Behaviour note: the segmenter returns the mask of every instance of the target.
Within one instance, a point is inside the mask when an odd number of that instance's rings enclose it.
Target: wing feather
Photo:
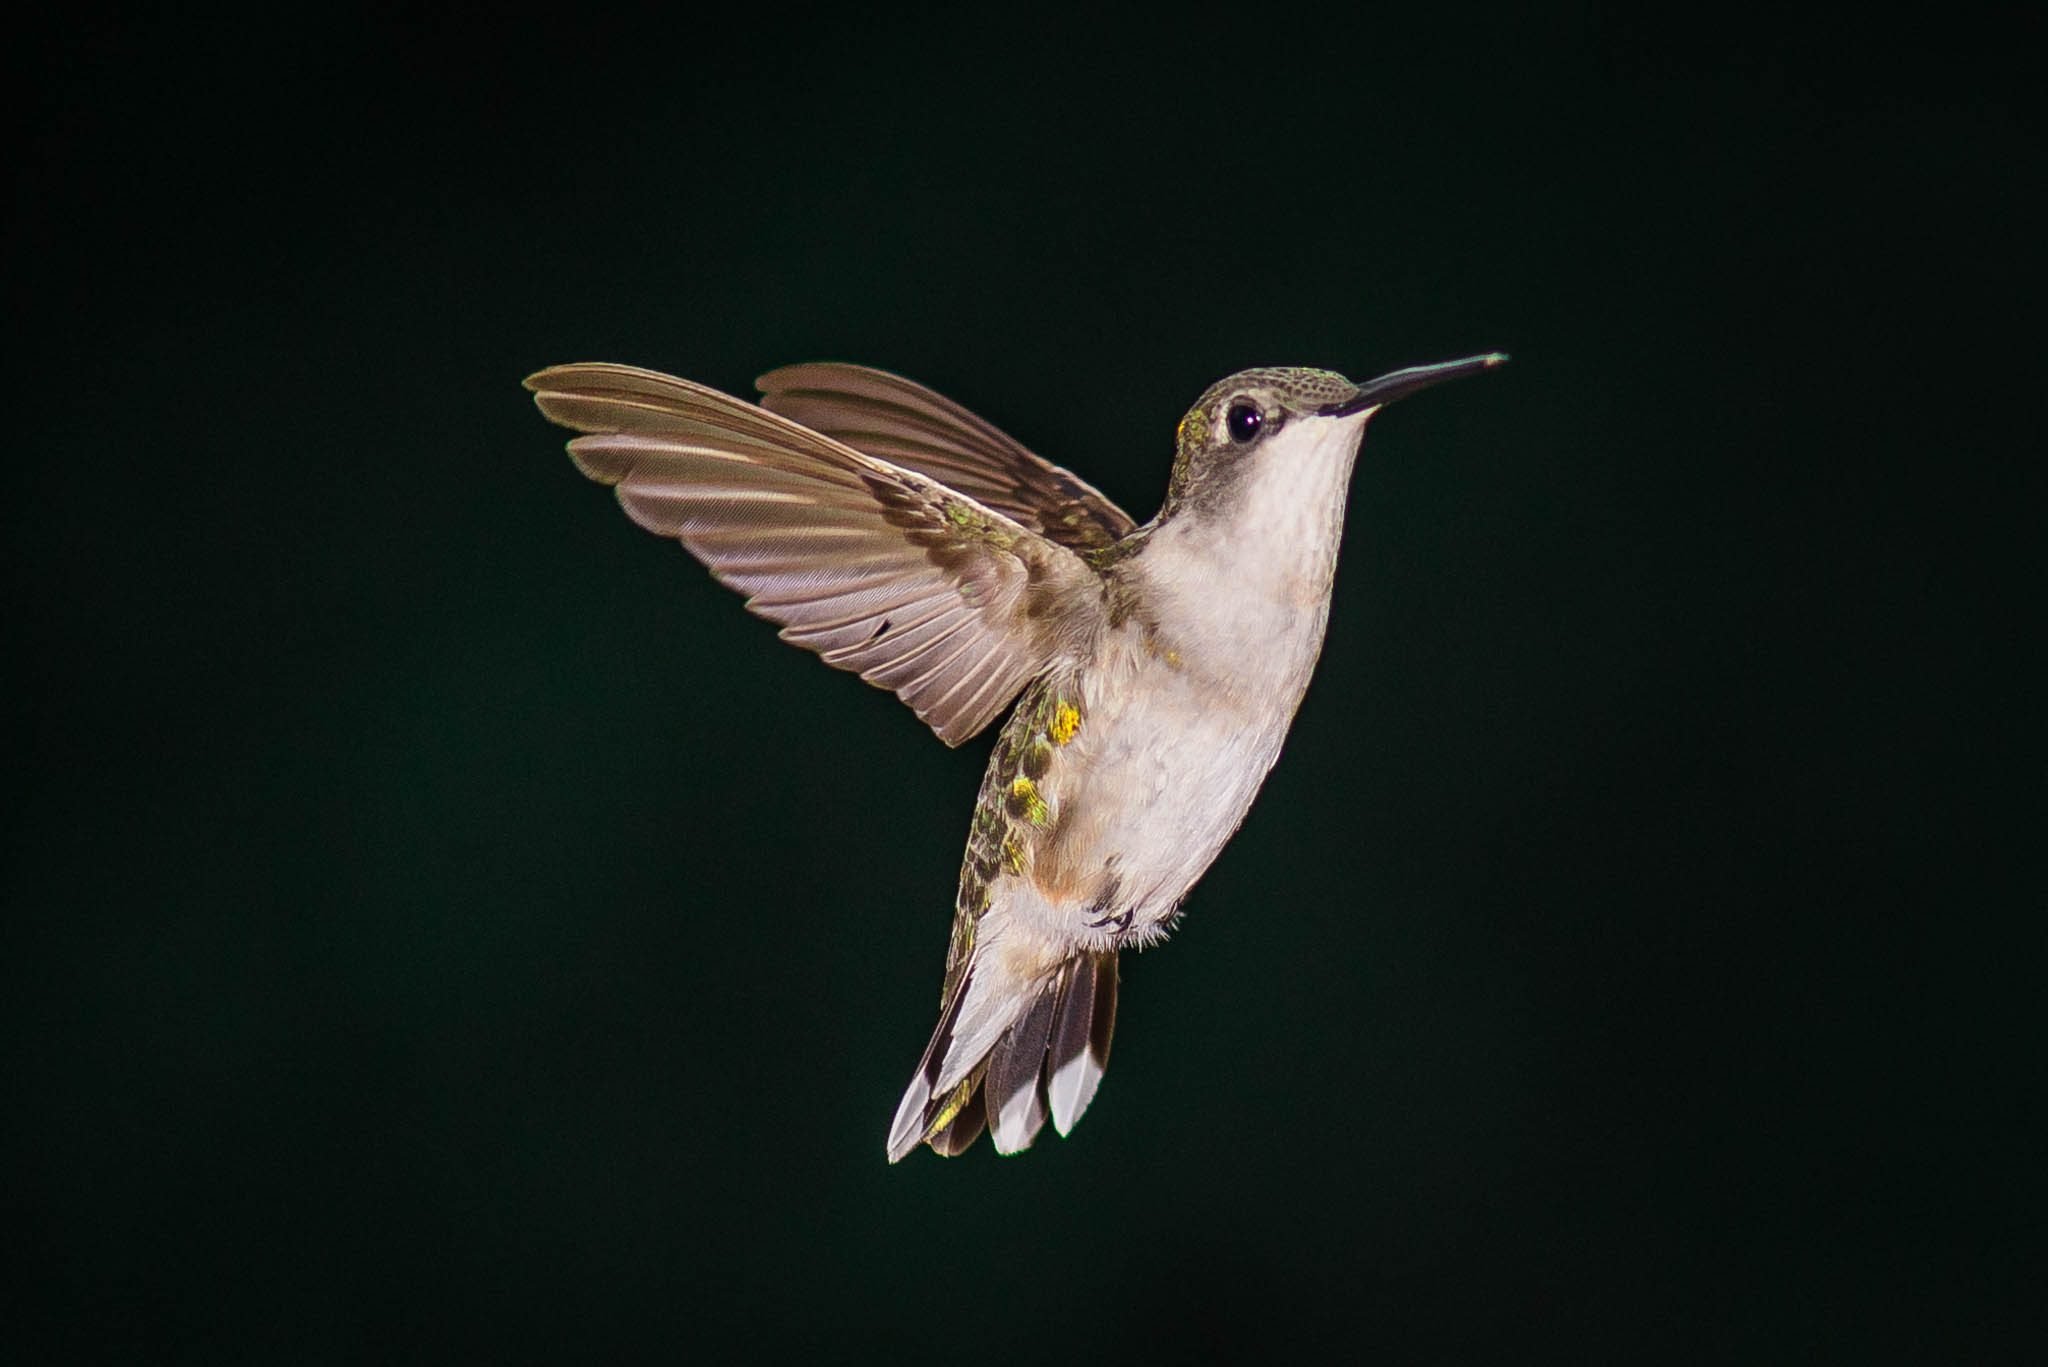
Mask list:
[[[910,380],[884,371],[838,363],[811,363],[780,368],[757,379],[764,407],[877,458],[926,475],[1052,541],[1078,551],[1105,547],[1131,532],[1136,524],[1127,514],[1078,476],[1041,458],[974,413]]]
[[[626,513],[638,525],[678,540],[792,641],[898,695],[949,744],[958,744],[985,727],[1027,682],[1091,631],[1100,608],[1101,582],[1068,544],[955,487],[802,426],[790,418],[687,381],[620,365],[578,364],[544,369],[525,381],[546,417],[581,433],[568,446],[580,471],[613,488]],[[1006,439],[989,427],[974,450],[1000,450]]]

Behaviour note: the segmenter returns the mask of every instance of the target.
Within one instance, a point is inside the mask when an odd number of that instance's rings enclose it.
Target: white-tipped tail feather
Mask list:
[[[1028,1148],[1049,1116],[1061,1135],[1069,1134],[1091,1101],[1106,1066],[1114,1025],[1118,974],[1116,953],[1106,952],[1072,957],[1053,972],[1010,991],[1006,1011],[977,992],[972,969],[959,982],[892,1122],[887,1148],[890,1162],[898,1161],[923,1141],[945,1157],[963,1153],[986,1126],[999,1153],[1011,1154]],[[958,1027],[971,1019],[985,1030],[987,1021],[1006,1022],[992,1042],[985,1043]]]
[[[1040,1082],[1055,1012],[1061,1001],[1070,969],[1062,969],[1035,997],[993,1050],[984,1084],[992,1140],[998,1152],[1008,1154],[1027,1149],[1046,1118],[1047,1108]]]
[[[1049,1046],[1046,1087],[1053,1123],[1063,1138],[1070,1133],[1090,1104],[1105,1070],[1114,1026],[1118,981],[1118,959],[1114,952],[1087,956],[1076,961],[1069,989]]]

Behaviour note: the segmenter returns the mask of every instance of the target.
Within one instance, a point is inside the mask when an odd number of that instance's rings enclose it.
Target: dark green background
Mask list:
[[[2031,628],[2008,600],[2038,537],[2039,356],[2001,343],[2039,296],[2039,20],[1723,20],[1676,30],[1590,9],[1533,21],[1273,9],[1154,29],[941,19],[473,19],[400,25],[338,9],[223,26],[100,24],[20,33],[8,255],[13,459],[5,462],[14,811],[5,831],[8,1323],[33,1356],[285,1361],[867,1350],[947,1361],[1313,1345],[1437,1357],[1554,1349],[1743,1361],[1963,1348],[2037,1321],[2041,1244],[2037,950],[2041,884],[2005,881],[2033,817],[1996,793],[2035,697],[2010,669]],[[1128,959],[1115,1063],[1084,1127],[1021,1158],[882,1162],[882,1133],[932,1023],[954,875],[986,741],[949,753],[894,700],[797,652],[575,474],[517,382],[547,362],[626,360],[738,391],[775,364],[830,357],[895,368],[958,398],[1148,517],[1182,410],[1215,377],[1255,363],[1377,371],[1498,347],[1513,366],[1388,410],[1360,462],[1326,654],[1281,764],[1168,948]]]

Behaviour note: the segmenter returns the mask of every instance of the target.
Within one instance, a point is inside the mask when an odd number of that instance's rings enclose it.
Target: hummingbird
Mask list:
[[[978,794],[958,883],[937,1025],[894,1116],[885,1145],[892,1164],[924,1143],[943,1156],[962,1154],[986,1128],[1001,1154],[1027,1149],[1048,1120],[1065,1137],[1091,1104],[1109,1059],[1122,953],[1161,941],[1176,924],[1184,898],[1235,832],[1281,749],[1324,642],[1350,477],[1368,420],[1390,401],[1506,363],[1494,353],[1395,371],[1363,383],[1310,367],[1246,369],[1209,386],[1179,423],[1168,489],[1158,515],[1142,526],[1092,487],[954,402],[893,373],[842,363],[793,364],[761,376],[759,405],[683,379],[623,365],[584,362],[542,369],[524,381],[545,417],[578,433],[567,449],[582,474],[610,486],[634,523],[683,545],[790,641],[898,696],[950,747],[979,734],[1008,709]]]

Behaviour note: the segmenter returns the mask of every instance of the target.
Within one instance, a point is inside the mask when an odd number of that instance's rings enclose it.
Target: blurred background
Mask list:
[[[16,1360],[327,1360],[883,1352],[1048,1360],[1316,1346],[1445,1358],[1545,1348],[1725,1360],[1955,1350],[2040,1323],[2038,878],[2013,867],[2034,823],[1997,786],[2020,772],[2024,582],[2038,541],[2039,367],[2005,339],[2040,316],[2039,13],[1886,31],[1870,19],[1643,21],[1597,5],[1523,16],[1258,13],[1160,26],[941,17],[400,19],[333,7],[238,23],[103,21],[18,32],[7,273],[17,456],[4,463],[13,810],[5,825],[6,1205]],[[987,739],[948,752],[897,702],[797,651],[575,473],[517,382],[548,362],[617,359],[742,392],[776,364],[836,358],[896,369],[958,399],[1147,518],[1163,492],[1175,421],[1211,380],[1250,364],[1317,364],[1355,376],[1499,348],[1513,366],[1387,410],[1358,468],[1326,655],[1278,769],[1166,948],[1127,958],[1115,1060],[1084,1126],[1021,1157],[883,1162],[883,1132],[933,1022],[954,881]]]

